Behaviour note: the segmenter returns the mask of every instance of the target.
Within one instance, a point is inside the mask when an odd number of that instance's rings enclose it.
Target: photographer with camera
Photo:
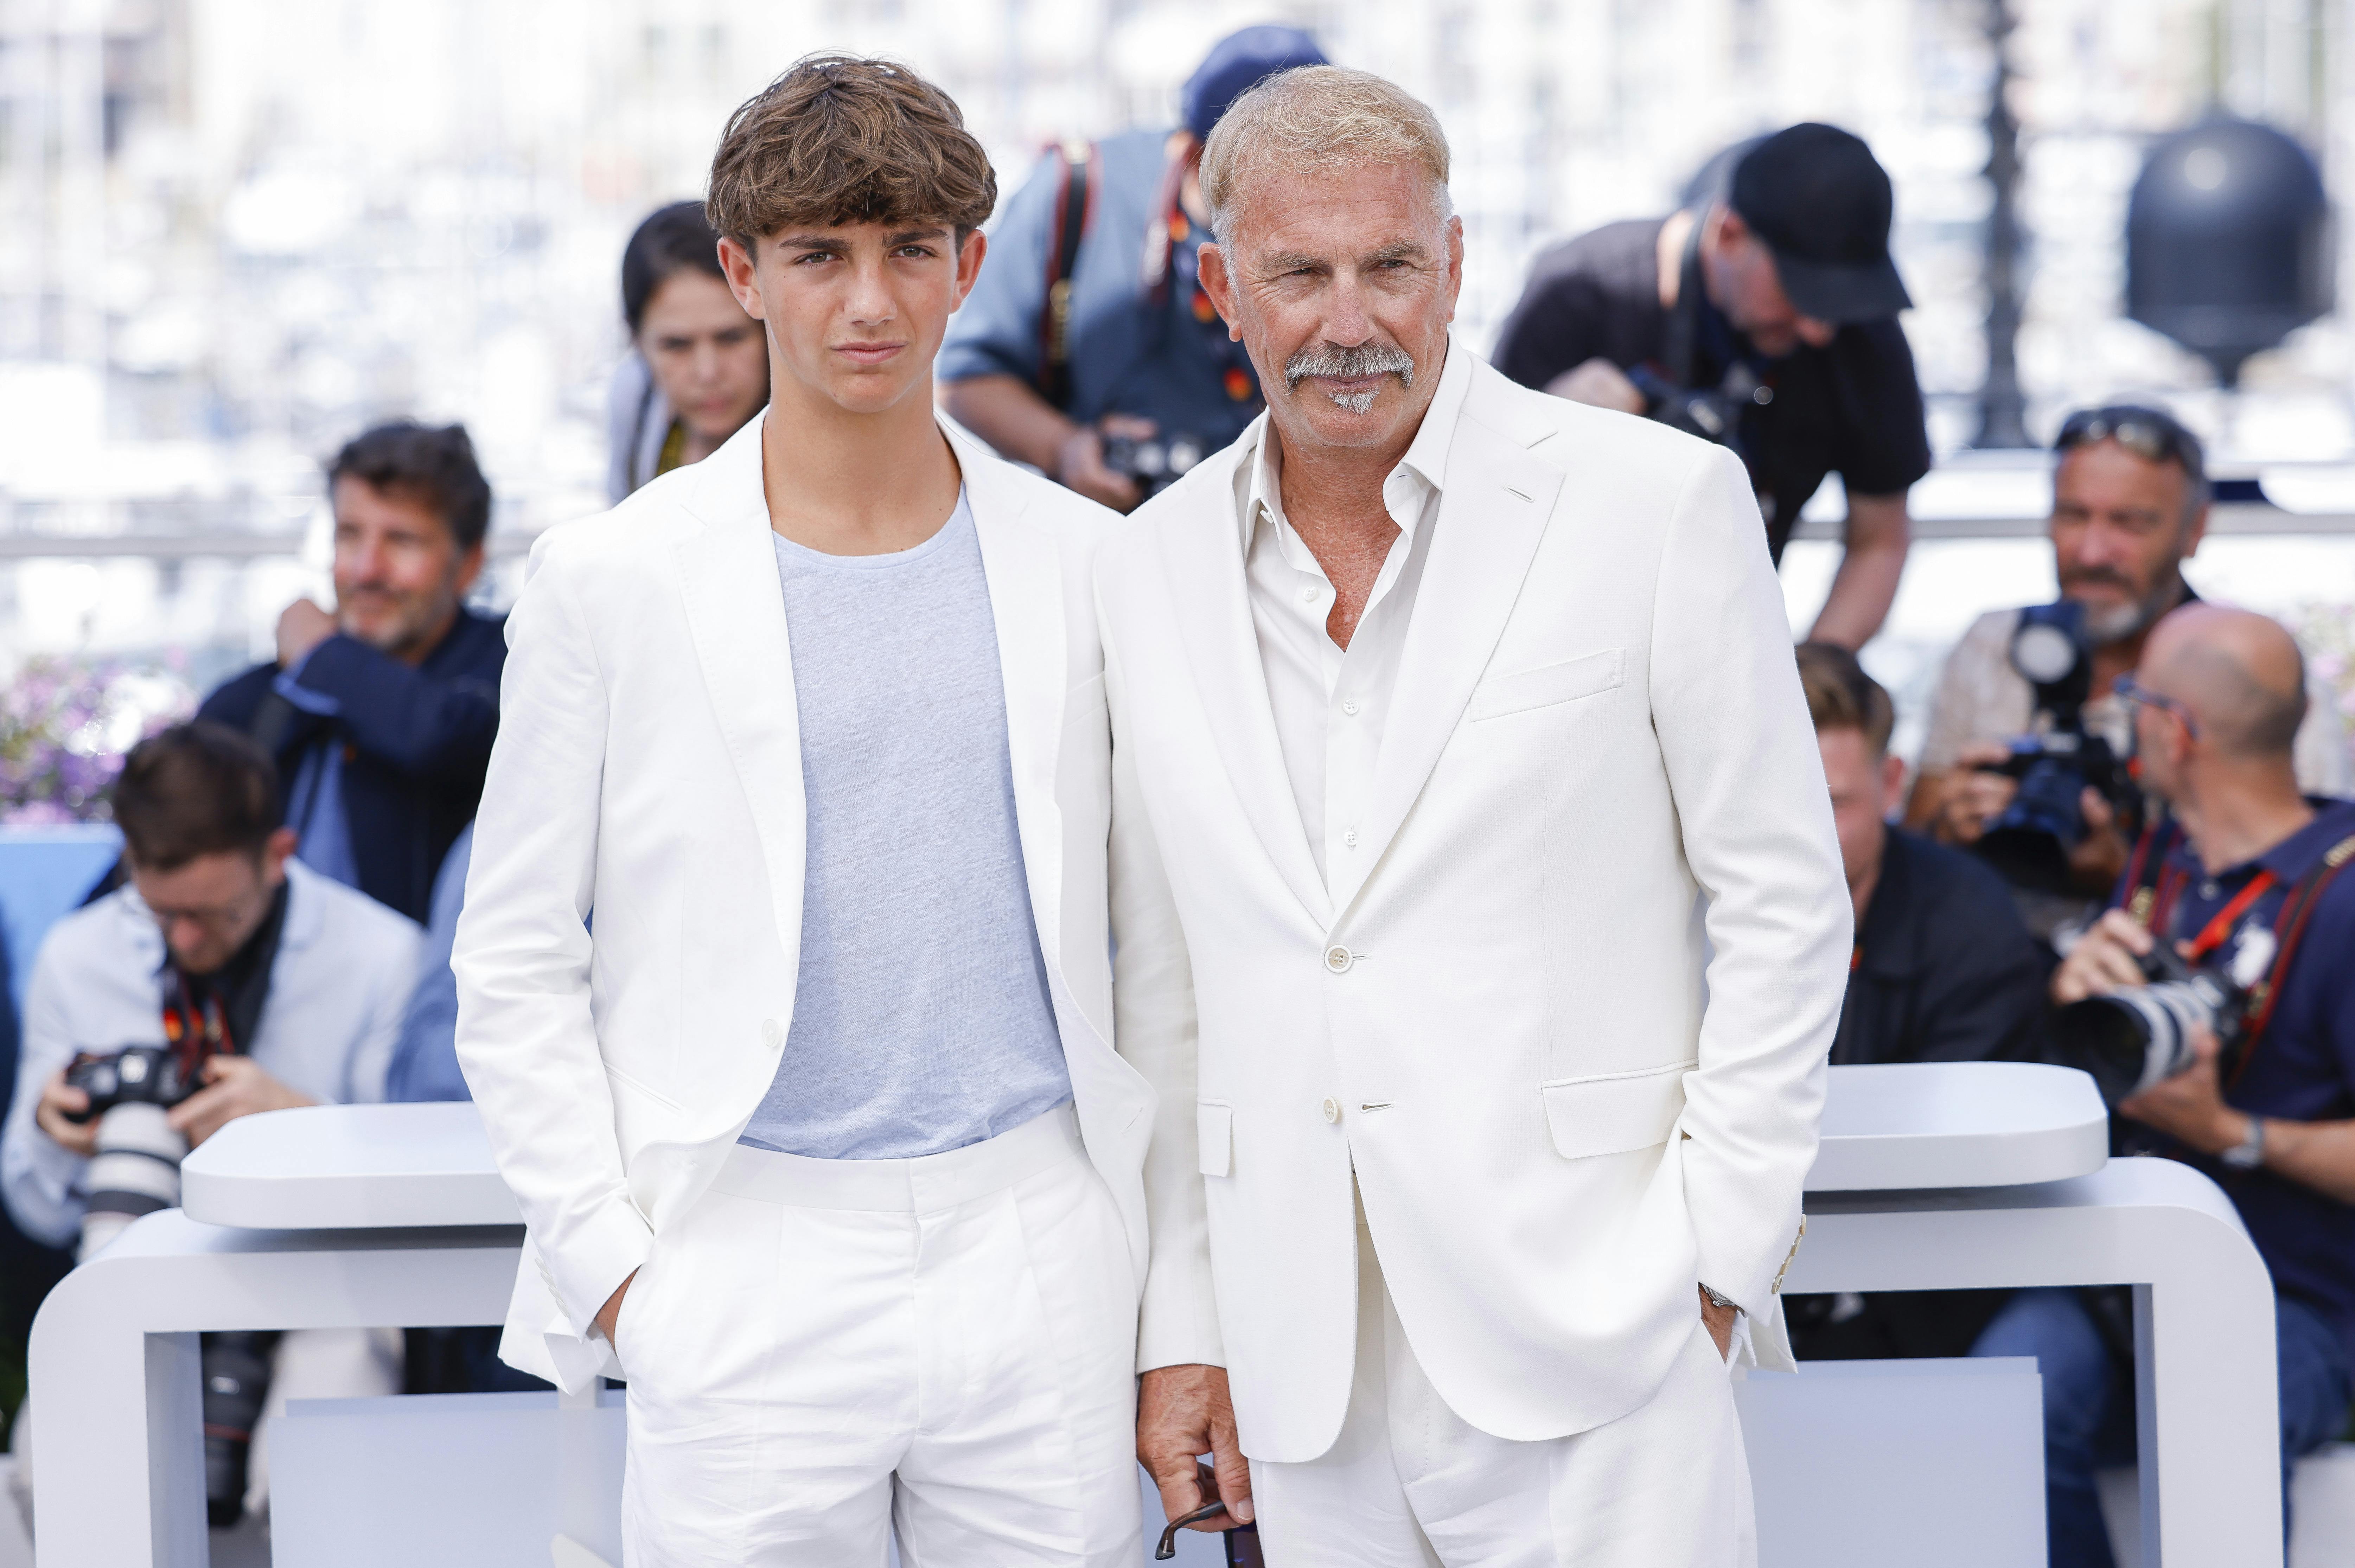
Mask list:
[[[27,987],[21,1070],[0,1145],[0,1197],[27,1234],[91,1255],[140,1215],[178,1204],[180,1158],[233,1118],[304,1104],[382,1100],[385,1071],[416,971],[419,931],[411,922],[293,859],[294,833],[282,825],[276,769],[250,740],[202,720],[165,730],[132,749],[113,792],[113,816],[123,836],[129,883],[57,923],[40,947]],[[216,1522],[231,1522],[245,1502],[245,1451],[275,1339],[278,1398],[398,1392],[398,1335],[319,1329],[281,1336],[207,1336],[208,1492]]]
[[[1263,79],[1295,67],[1327,63],[1312,37],[1294,27],[1257,25],[1220,39],[1182,89],[1179,128],[1138,130],[1050,151],[1031,178],[1005,203],[991,230],[989,261],[951,325],[934,367],[947,412],[1009,459],[1028,464],[1091,499],[1125,512],[1239,436],[1263,407],[1254,368],[1200,286],[1197,257],[1211,233],[1198,176],[1204,142],[1233,100]]]
[[[2140,793],[2123,773],[2132,735],[2127,706],[2114,692],[2115,678],[2136,668],[2151,629],[2169,610],[2198,600],[2180,571],[2198,548],[2207,526],[2210,487],[2200,440],[2165,411],[2131,404],[2073,412],[2058,432],[2050,531],[2061,598],[2053,604],[1983,614],[1950,653],[1941,675],[1907,815],[1908,825],[1955,846],[1980,848],[2013,884],[2024,914],[2041,936],[2092,912],[2126,868],[2132,825],[2118,820],[2139,811]],[[2311,701],[2294,744],[2296,779],[2310,793],[2343,795],[2350,783],[2346,744],[2332,702]]]
[[[2276,1286],[2283,1467],[2342,1429],[2355,1366],[2355,879],[2339,874],[2355,856],[2355,803],[2301,795],[2291,751],[2308,705],[2302,660],[2289,634],[2263,615],[2202,604],[2176,609],[2150,632],[2140,669],[2116,688],[2130,713],[2142,782],[2170,813],[2137,844],[2110,910],[2073,946],[2051,985],[2058,1059],[2091,1070],[2120,1117],[2123,1151],[2172,1157],[2197,1166],[2224,1187]],[[2111,1563],[2093,1478],[2095,1464],[2131,1454],[2131,1326],[2100,1292],[2021,1291],[1979,1339],[1973,1354],[2037,1357],[2045,1400],[2051,1562],[2059,1568]]]
[[[1891,697],[1844,648],[1809,642],[1796,650],[1801,683],[1817,737],[1855,921],[1855,941],[1843,1007],[1829,1056],[1835,1065],[2030,1059],[2039,1053],[2046,967],[1998,878],[1977,859],[1889,825],[1904,769],[1887,749],[1896,716]],[[1956,1356],[1964,1353],[2002,1300],[2001,1294],[1975,1290],[1785,1296],[1784,1305],[1795,1355],[1804,1360]]]
[[[1910,543],[1906,493],[1931,467],[1922,397],[1909,346],[1896,316],[1912,304],[1887,251],[1893,197],[1890,180],[1861,139],[1825,124],[1800,123],[1733,152],[1703,176],[1692,204],[1665,219],[1614,222],[1542,253],[1499,339],[1496,367],[1521,384],[1579,401],[1655,418],[1732,448],[1746,463],[1776,562],[1805,506],[1830,472],[1841,475],[1848,500],[1844,558],[1809,639],[1858,649],[1879,630],[1893,600]]]

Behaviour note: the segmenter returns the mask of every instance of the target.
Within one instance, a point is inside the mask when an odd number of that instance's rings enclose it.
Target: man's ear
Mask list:
[[[968,233],[959,244],[957,252],[955,296],[951,308],[953,313],[960,307],[977,282],[986,256],[988,240],[982,230],[975,229]]]
[[[1202,288],[1229,328],[1231,340],[1241,341],[1241,335],[1233,307],[1234,298],[1233,281],[1228,269],[1222,245],[1215,243],[1202,245],[1198,254],[1198,276]]]
[[[293,856],[299,840],[296,831],[290,827],[282,826],[273,831],[264,842],[261,859],[263,885],[273,891],[284,879],[285,861]]]
[[[486,540],[478,540],[459,556],[453,576],[453,585],[455,596],[463,602],[478,579],[485,562]]]
[[[1464,230],[1460,215],[1451,215],[1446,223],[1446,236],[1448,305],[1447,319],[1451,323],[1455,320],[1457,301],[1460,295],[1464,273]]]
[[[1884,755],[1881,764],[1881,782],[1884,802],[1895,802],[1902,799],[1902,787],[1904,782],[1906,764],[1902,757],[1891,753]]]
[[[732,237],[722,237],[719,242],[719,256],[728,285],[742,309],[754,319],[765,319],[763,306],[757,282],[755,255]]]

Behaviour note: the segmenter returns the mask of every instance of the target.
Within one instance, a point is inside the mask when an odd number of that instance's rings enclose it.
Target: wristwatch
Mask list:
[[[1721,1309],[1731,1308],[1739,1311],[1739,1305],[1732,1298],[1729,1297],[1704,1284],[1700,1287],[1705,1298],[1711,1307]]]
[[[2264,1117],[2251,1115],[2248,1130],[2241,1143],[2220,1152],[2218,1158],[2226,1166],[2237,1170],[2253,1170],[2261,1168],[2264,1162]]]

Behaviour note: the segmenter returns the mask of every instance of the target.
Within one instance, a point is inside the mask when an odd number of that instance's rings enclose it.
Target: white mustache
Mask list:
[[[1296,391],[1302,380],[1311,378],[1350,379],[1386,374],[1397,376],[1403,387],[1412,387],[1416,367],[1411,356],[1394,345],[1370,342],[1349,348],[1322,344],[1295,352],[1284,364],[1284,377],[1287,392]],[[1342,393],[1327,393],[1334,402],[1354,413],[1367,412],[1378,394],[1372,389],[1363,389]]]

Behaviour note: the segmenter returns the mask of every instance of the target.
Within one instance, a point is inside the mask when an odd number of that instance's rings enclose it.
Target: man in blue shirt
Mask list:
[[[1182,125],[1174,131],[1140,130],[1050,153],[996,219],[982,278],[954,321],[935,367],[950,413],[1010,459],[1026,463],[1094,500],[1124,510],[1242,432],[1263,407],[1254,370],[1199,286],[1196,258],[1210,232],[1197,173],[1204,140],[1235,98],[1264,78],[1295,67],[1327,63],[1312,38],[1295,28],[1261,25],[1221,39],[1184,87]],[[1107,463],[1105,438],[1146,444],[1142,457]]]
[[[368,430],[340,451],[328,473],[335,518],[335,613],[299,598],[282,615],[276,658],[227,682],[207,699],[198,716],[246,732],[272,754],[286,784],[285,820],[300,835],[298,856],[307,866],[421,923],[427,918],[435,875],[458,832],[474,813],[497,721],[499,683],[506,653],[501,620],[470,613],[462,603],[482,569],[492,497],[464,429],[400,422]]]
[[[2152,632],[2138,672],[2120,687],[2132,708],[2142,783],[2168,802],[2172,818],[2144,839],[2110,909],[2073,948],[2052,981],[2052,997],[2064,1005],[2146,984],[2139,959],[2165,941],[2193,964],[2231,965],[2240,983],[2265,986],[2229,1042],[2199,1030],[2194,1065],[2120,1102],[2126,1152],[2182,1158],[2215,1179],[2231,1197],[2275,1283],[2283,1465],[2336,1435],[2347,1418],[2355,1348],[2355,879],[2337,875],[2355,853],[2355,803],[2300,796],[2291,751],[2307,703],[2301,656],[2282,627],[2252,613],[2198,603],[2174,611]],[[2047,1429],[2048,1525],[2054,1568],[2106,1567],[2113,1561],[2094,1490],[2094,1464],[2132,1452],[2131,1383],[2110,1344],[2117,1337],[2087,1296],[2069,1290],[2022,1291],[1980,1338],[1974,1354],[2036,1356],[2042,1374]]]

